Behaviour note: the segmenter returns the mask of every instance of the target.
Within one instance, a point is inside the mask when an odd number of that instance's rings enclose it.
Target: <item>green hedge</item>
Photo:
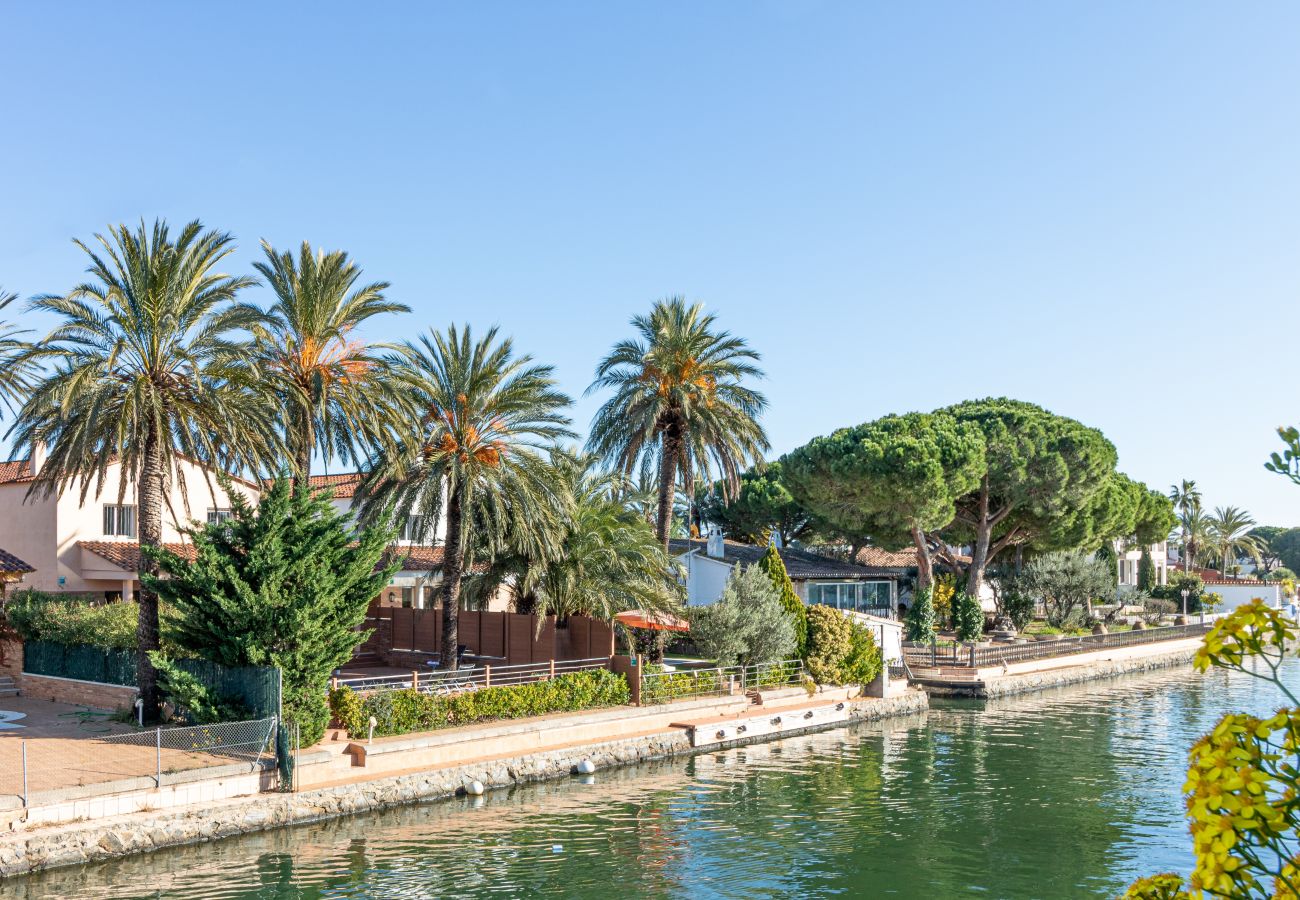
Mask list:
[[[641,700],[642,704],[653,704],[669,702],[678,699],[715,693],[719,692],[721,686],[717,670],[682,671],[665,674],[661,665],[650,664],[645,666],[643,673]]]
[[[370,716],[376,718],[375,736],[387,736],[434,730],[479,722],[518,718],[627,704],[631,698],[625,676],[602,669],[592,669],[560,675],[553,679],[512,686],[494,687],[445,696],[406,689],[360,695],[345,686],[331,690],[329,698],[330,710],[335,720],[354,738],[366,738]]]

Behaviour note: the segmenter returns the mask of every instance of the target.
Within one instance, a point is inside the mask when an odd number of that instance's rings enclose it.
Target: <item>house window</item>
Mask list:
[[[825,605],[838,609],[883,615],[887,615],[891,607],[891,587],[888,581],[864,582],[810,583],[808,587],[808,602],[812,604]]]
[[[403,587],[401,590],[401,597],[402,595],[401,606],[404,608],[410,608],[414,607],[415,587]]]
[[[132,505],[112,505],[106,504],[103,508],[103,533],[107,536],[136,537],[136,507]]]
[[[422,537],[424,517],[420,516],[408,516],[402,526],[399,539],[404,542],[414,543],[419,542]]]
[[[209,508],[207,511],[207,524],[212,525],[220,524],[233,517],[233,511],[228,508]]]

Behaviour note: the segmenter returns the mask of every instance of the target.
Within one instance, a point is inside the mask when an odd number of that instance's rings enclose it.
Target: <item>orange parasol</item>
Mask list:
[[[623,612],[618,614],[614,617],[615,621],[631,628],[643,628],[655,630],[689,632],[689,624],[683,619],[663,613],[649,613],[643,610],[637,609]]]

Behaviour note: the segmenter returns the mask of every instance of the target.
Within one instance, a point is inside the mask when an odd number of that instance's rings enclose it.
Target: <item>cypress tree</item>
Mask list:
[[[346,663],[369,632],[359,630],[371,600],[387,585],[400,563],[379,566],[394,535],[388,528],[354,529],[351,518],[334,510],[326,495],[292,491],[289,478],[280,478],[253,506],[227,484],[233,515],[225,521],[188,531],[197,553],[193,564],[164,549],[146,549],[159,563],[163,577],[142,575],[147,587],[173,606],[172,632],[176,643],[186,651],[225,666],[272,666],[282,671],[282,703],[285,720],[300,725],[302,746],[310,746],[321,739],[330,718],[324,692],[332,670]]]
[[[1138,568],[1138,585],[1139,589],[1148,593],[1157,587],[1157,576],[1155,564],[1148,546],[1143,551]]]
[[[767,549],[758,564],[768,576],[780,594],[782,606],[794,619],[796,642],[796,652],[800,658],[805,657],[807,652],[808,631],[806,607],[797,594],[783,562],[775,545],[769,541]]]

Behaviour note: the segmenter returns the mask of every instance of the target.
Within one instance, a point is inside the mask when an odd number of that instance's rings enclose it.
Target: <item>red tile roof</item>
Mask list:
[[[19,574],[36,571],[33,567],[4,550],[0,548],[0,574]]]
[[[442,567],[444,552],[441,546],[418,545],[404,546],[398,545],[385,551],[384,561],[399,560],[403,571],[437,571]],[[78,546],[93,553],[125,571],[138,572],[142,561],[138,541],[79,541]],[[195,548],[192,544],[168,543],[164,547],[188,560],[195,559]]]
[[[362,473],[358,472],[310,476],[308,482],[310,487],[316,490],[331,489],[335,498],[344,499],[352,498],[362,479]]]
[[[29,458],[4,461],[0,461],[0,483],[6,483],[32,480],[29,468]]]
[[[132,572],[140,572],[141,556],[139,542],[117,541],[77,541],[78,546],[97,555],[125,571]],[[169,543],[164,545],[169,550],[189,560],[194,560],[196,551],[192,544]]]
[[[915,567],[917,563],[917,554],[915,549],[910,549],[898,551],[888,551],[878,547],[868,546],[859,551],[856,561],[859,565],[893,568],[902,568]]]

